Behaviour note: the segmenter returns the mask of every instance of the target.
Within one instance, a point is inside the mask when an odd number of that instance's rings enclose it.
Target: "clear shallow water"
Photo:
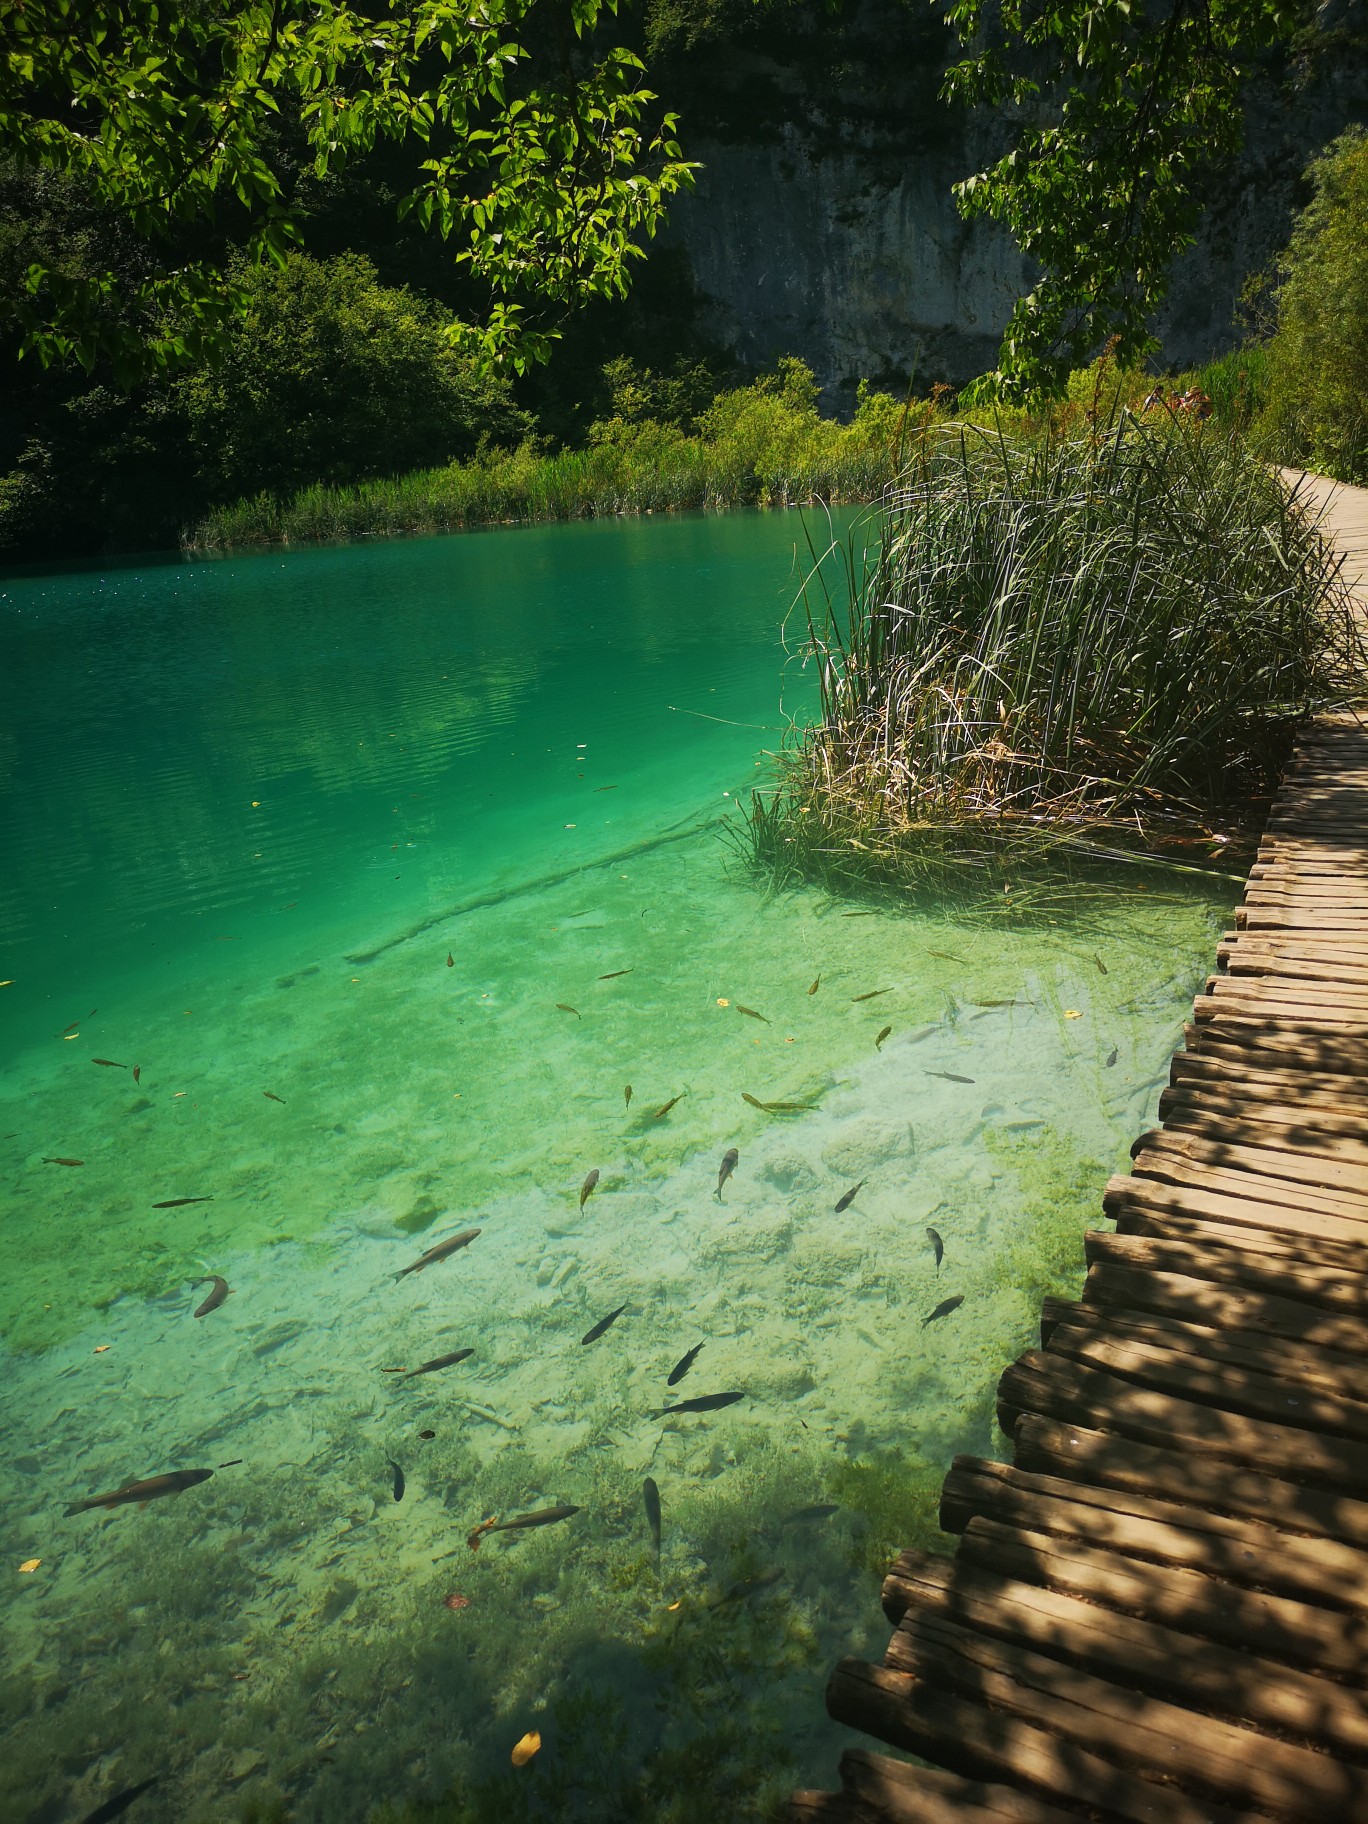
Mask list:
[[[757,755],[811,699],[778,634],[793,588],[794,517],[742,516],[571,527],[9,582],[0,593],[0,714],[7,864],[0,887],[0,1156],[5,1160],[0,1522],[5,1555],[0,1814],[67,1824],[120,1788],[160,1774],[130,1818],[756,1819],[791,1784],[829,1782],[841,1743],[820,1699],[834,1657],[883,1649],[876,1575],[894,1544],[934,1539],[934,1491],[956,1449],[992,1450],[991,1394],[1002,1365],[1030,1339],[1042,1292],[1074,1283],[1104,1177],[1152,1115],[1157,1084],[1219,924],[1210,894],[1128,896],[1036,929],[997,928],[759,891],[709,827],[755,780]],[[242,1459],[173,1501],[64,1518],[65,1505],[139,1476]],[[464,1542],[476,1523],[566,1502],[582,1511],[554,1527]],[[422,1248],[468,1225],[482,1234],[451,1260],[396,1281]],[[747,1398],[717,1412],[652,1417],[674,1401],[738,1389]],[[387,1373],[463,1347],[470,1359],[413,1381]],[[223,1274],[232,1296],[196,1321],[203,1273]],[[664,1510],[658,1561],[642,1507],[648,1474]],[[529,1768],[510,1768],[511,1745],[533,1727],[545,1744]],[[673,1390],[668,1371],[697,1342],[697,1363]],[[740,1163],[718,1199],[719,1160],[734,1145]],[[741,1097],[813,1105],[768,1115]]]

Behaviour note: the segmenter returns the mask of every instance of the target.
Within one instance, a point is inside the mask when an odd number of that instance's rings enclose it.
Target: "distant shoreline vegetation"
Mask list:
[[[898,470],[905,438],[943,415],[937,400],[906,402],[862,385],[855,414],[848,424],[819,415],[817,382],[804,363],[788,358],[753,384],[720,392],[688,428],[633,410],[630,397],[615,401],[622,409],[591,426],[584,447],[547,453],[532,439],[511,450],[492,448],[430,469],[342,486],[315,485],[283,498],[266,492],[208,512],[183,538],[187,552],[452,531],[483,526],[695,510],[867,502],[879,498]]]

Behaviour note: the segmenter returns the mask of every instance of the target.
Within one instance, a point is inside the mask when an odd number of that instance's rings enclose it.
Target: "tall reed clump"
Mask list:
[[[923,435],[914,466],[887,495],[878,553],[849,569],[850,602],[807,619],[822,678],[822,719],[779,755],[776,784],[754,798],[747,840],[752,859],[777,878],[1001,893],[1002,882],[1054,875],[1069,858],[1103,853],[1207,860],[1250,829],[1256,806],[1273,789],[1299,717],[1361,685],[1362,651],[1336,564],[1300,507],[1242,440],[1211,425],[1143,421],[1124,411],[1106,433],[1016,439],[972,426],[942,426]]]

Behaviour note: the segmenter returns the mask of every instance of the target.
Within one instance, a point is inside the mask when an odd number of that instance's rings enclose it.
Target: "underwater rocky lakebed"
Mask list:
[[[0,1419],[4,1592],[0,1816],[68,1824],[146,1780],[129,1820],[761,1820],[793,1784],[829,1784],[845,1733],[825,1721],[821,1691],[839,1654],[883,1651],[878,1575],[898,1544],[934,1543],[938,1483],[956,1450],[994,1451],[991,1395],[1002,1366],[1032,1338],[1042,1294],[1076,1286],[1102,1183],[1146,1123],[1227,895],[1149,881],[1021,923],[767,891],[742,868],[721,827],[815,693],[780,630],[796,585],[797,516],[745,514],[526,530],[233,560],[10,577],[0,588],[7,871],[0,887],[5,1400]],[[177,1495],[65,1512],[141,1477],[212,1470]],[[465,1246],[399,1278],[425,1251],[474,1228]],[[557,1507],[577,1510],[535,1527],[476,1529]],[[535,1730],[541,1751],[515,1767],[513,1745]]]

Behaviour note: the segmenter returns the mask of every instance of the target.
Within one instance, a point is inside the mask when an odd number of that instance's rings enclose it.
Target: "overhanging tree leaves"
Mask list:
[[[1306,19],[1304,0],[1164,0],[1150,8],[1141,0],[951,0],[946,12],[969,54],[946,74],[946,96],[1008,111],[1016,126],[1014,146],[999,161],[956,187],[962,214],[1000,220],[1041,269],[1039,283],[1014,308],[1004,337],[998,378],[1008,395],[1050,390],[1113,335],[1122,361],[1138,361],[1155,348],[1150,319],[1165,295],[1172,261],[1193,239],[1207,178],[1240,149],[1243,127],[1241,87],[1261,52],[1290,41]]]
[[[368,7],[326,0],[10,0],[0,63],[0,154],[74,177],[144,241],[149,255],[141,277],[65,272],[34,263],[21,304],[25,348],[46,361],[74,357],[88,369],[104,354],[124,373],[204,358],[241,302],[227,239],[255,260],[280,264],[305,236],[296,180],[301,164],[321,178],[389,142],[411,154],[411,181],[400,208],[444,238],[481,288],[486,308],[449,324],[452,341],[519,368],[545,356],[560,318],[582,300],[625,292],[630,263],[662,219],[669,197],[691,180],[668,113],[655,117],[639,60],[625,48],[597,49],[596,32],[618,0],[380,0]]]

